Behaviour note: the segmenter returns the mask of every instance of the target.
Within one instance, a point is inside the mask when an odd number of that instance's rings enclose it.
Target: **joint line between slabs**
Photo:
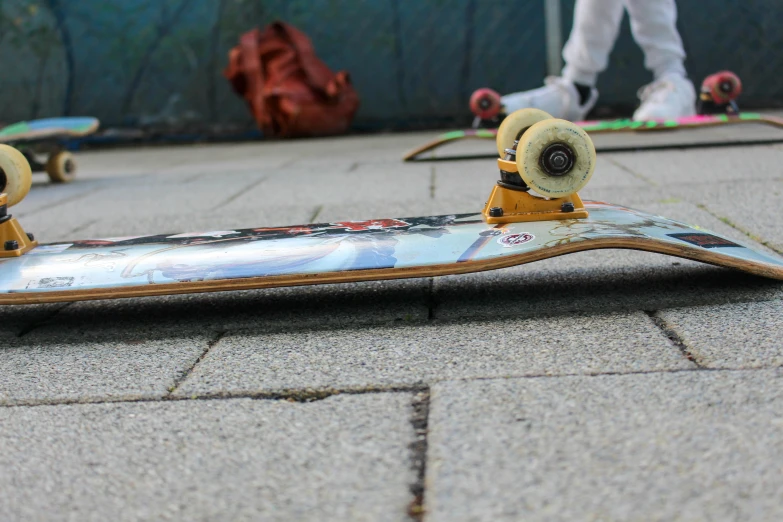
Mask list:
[[[198,401],[247,399],[256,400],[284,401],[300,403],[307,403],[320,401],[336,395],[356,395],[394,393],[419,393],[427,389],[421,385],[402,386],[307,390],[285,390],[266,392],[221,392],[187,396],[175,396],[171,394],[150,397],[138,396],[91,398],[84,399],[74,398],[46,400],[24,400],[8,404],[0,404],[0,408],[15,408],[49,406],[100,404],[117,404],[163,402]]]
[[[188,368],[177,378],[176,377],[173,384],[169,389],[168,394],[169,398],[179,387],[193,372],[210,351],[227,333],[227,331],[223,330],[217,332],[211,340],[207,344],[205,348],[193,364]]]
[[[699,369],[704,369],[705,367],[699,362],[697,358],[690,350],[686,342],[679,334],[661,315],[659,311],[646,311],[644,312],[669,340],[681,353],[684,357],[695,365]]]
[[[313,211],[309,218],[308,223],[314,223],[316,218],[318,217],[321,212],[323,208],[323,205],[317,205],[313,210]]]
[[[415,474],[415,481],[411,483],[409,489],[413,497],[408,506],[408,515],[413,522],[422,522],[425,515],[424,505],[425,499],[425,486],[428,440],[428,425],[430,405],[430,390],[428,388],[421,391],[414,396],[411,405],[413,411],[410,420],[414,435],[414,440],[409,446],[410,451],[411,467]]]
[[[64,305],[59,306],[44,316],[44,317],[25,326],[17,333],[17,338],[20,338],[48,322],[61,312],[64,309],[72,304],[74,304],[70,302],[62,304]]]
[[[267,176],[264,176],[259,179],[242,188],[238,191],[229,197],[225,200],[213,207],[213,210],[220,208],[229,204],[256,187],[268,179]]]

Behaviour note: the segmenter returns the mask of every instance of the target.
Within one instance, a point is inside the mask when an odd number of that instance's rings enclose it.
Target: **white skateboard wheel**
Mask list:
[[[582,128],[568,121],[559,119],[550,119],[533,124],[522,136],[517,147],[516,163],[522,180],[531,188],[542,195],[555,198],[567,196],[576,192],[586,185],[593,173],[596,161],[596,152],[591,139]]]
[[[75,175],[76,169],[75,161],[71,153],[67,151],[60,151],[51,155],[47,161],[45,169],[52,182],[59,183],[72,181]]]
[[[0,144],[0,192],[5,193],[8,199],[7,205],[10,207],[15,205],[21,201],[28,193],[31,187],[32,181],[32,173],[29,163],[21,152],[14,148],[4,144]]]
[[[530,127],[534,124],[547,119],[552,119],[551,115],[538,109],[527,108],[515,111],[507,116],[502,122],[497,131],[496,143],[499,156],[502,158],[506,155],[505,149],[512,148],[515,141]]]

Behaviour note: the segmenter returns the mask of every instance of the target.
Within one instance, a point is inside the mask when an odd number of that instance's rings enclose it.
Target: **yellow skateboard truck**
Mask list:
[[[0,258],[4,258],[20,256],[38,245],[32,234],[26,233],[16,219],[7,213],[7,208],[8,196],[4,193],[0,193]]]
[[[501,178],[494,188],[482,212],[486,222],[490,224],[588,218],[588,213],[577,191],[587,184],[593,173],[597,156],[592,141],[584,130],[568,121],[552,118],[548,113],[535,109],[522,109],[506,117],[498,130],[497,143],[499,157],[498,162]]]
[[[25,232],[17,220],[8,213],[8,208],[19,202],[26,196],[30,189],[32,180],[32,175],[30,166],[23,154],[14,148],[0,143],[0,259],[20,256],[35,247],[38,243],[31,234]]]

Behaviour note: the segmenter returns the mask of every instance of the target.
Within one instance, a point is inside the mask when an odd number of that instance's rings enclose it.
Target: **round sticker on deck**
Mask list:
[[[510,247],[520,245],[531,241],[536,238],[533,234],[525,232],[521,233],[506,235],[498,238],[497,242],[505,247]]]

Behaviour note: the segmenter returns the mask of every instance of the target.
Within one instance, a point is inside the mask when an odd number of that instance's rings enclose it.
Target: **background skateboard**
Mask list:
[[[594,134],[614,132],[651,131],[686,129],[742,123],[759,123],[783,128],[783,118],[752,113],[741,113],[736,101],[742,91],[742,83],[739,77],[730,71],[720,71],[705,78],[702,83],[695,108],[697,115],[673,120],[645,121],[637,121],[626,119],[603,121],[584,121],[575,123],[589,133]],[[490,89],[484,88],[475,91],[470,97],[469,106],[475,117],[472,130],[454,131],[443,134],[434,140],[411,151],[403,157],[405,161],[420,160],[419,156],[450,142],[468,138],[481,139],[494,139],[496,129],[506,117],[500,94]],[[671,146],[651,146],[647,145],[642,148],[668,148]],[[703,143],[693,143],[689,146],[707,146]],[[458,159],[453,158],[434,158],[436,159]]]
[[[627,119],[575,122],[590,134],[596,134],[618,132],[634,132],[661,131],[710,127],[732,124],[763,124],[783,128],[783,118],[755,113],[740,113],[736,115],[721,114],[709,115],[698,115],[674,120],[641,122]],[[429,142],[408,152],[403,158],[404,161],[412,161],[421,160],[424,153],[434,150],[448,143],[465,139],[494,140],[497,134],[497,129],[478,128],[478,129],[461,130],[446,132]]]
[[[76,164],[71,153],[63,149],[63,141],[69,138],[86,136],[95,132],[99,126],[99,122],[96,118],[84,117],[66,117],[34,120],[15,123],[0,130],[0,143],[12,144],[25,155],[33,171],[46,171],[52,182],[67,182],[72,180],[76,172]],[[42,161],[37,160],[37,155],[47,155],[46,160]]]

